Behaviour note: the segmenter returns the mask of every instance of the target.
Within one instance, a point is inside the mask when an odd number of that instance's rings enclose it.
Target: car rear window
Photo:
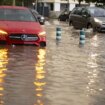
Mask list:
[[[92,16],[99,17],[105,17],[105,10],[101,8],[90,8],[89,10]]]
[[[27,9],[8,9],[0,8],[0,20],[14,21],[32,21],[30,22],[34,21],[37,21],[34,17],[32,13]]]

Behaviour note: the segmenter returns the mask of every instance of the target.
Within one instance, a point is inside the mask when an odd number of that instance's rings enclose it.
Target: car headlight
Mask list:
[[[46,32],[44,31],[41,32],[37,35],[42,36],[46,36]]]
[[[8,33],[6,31],[2,30],[0,30],[0,35],[7,35]]]
[[[44,20],[44,17],[41,17],[42,20]]]
[[[94,18],[94,21],[98,23],[102,23],[102,21],[96,18]]]

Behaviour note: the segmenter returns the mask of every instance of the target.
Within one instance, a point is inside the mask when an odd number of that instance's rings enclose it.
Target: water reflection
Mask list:
[[[37,59],[38,59],[36,64],[35,67],[35,79],[34,83],[35,87],[36,99],[37,97],[35,105],[44,105],[42,98],[43,96],[43,89],[44,91],[43,87],[46,85],[45,78],[45,70],[44,69],[45,61],[46,49],[40,49],[38,50]]]
[[[98,94],[97,93],[98,91],[102,91],[104,89],[98,88],[100,87],[95,84],[97,84],[99,80],[98,81],[99,77],[98,79],[99,70],[99,66],[97,62],[98,59],[97,59],[99,55],[97,51],[98,49],[99,44],[98,37],[96,34],[92,39],[91,42],[91,49],[89,50],[91,50],[89,54],[88,64],[86,65],[89,67],[88,71],[89,69],[88,74],[88,81],[89,79],[88,84],[86,88],[88,93],[87,96],[90,95]]]
[[[6,66],[8,63],[8,58],[7,53],[8,55],[8,49],[4,48],[0,48],[0,105],[4,105],[3,97],[4,87],[3,88],[4,79],[6,75],[5,71],[7,70]]]

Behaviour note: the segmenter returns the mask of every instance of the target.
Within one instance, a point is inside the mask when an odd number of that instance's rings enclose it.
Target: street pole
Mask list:
[[[68,1],[68,13],[69,11],[69,0]]]
[[[24,0],[22,0],[22,6],[24,6]]]
[[[43,5],[42,9],[43,7],[42,14],[44,17],[44,10],[45,6],[44,8],[45,5],[44,0],[43,1],[42,7]]]
[[[13,0],[13,4],[11,5],[15,6],[16,5],[16,1],[14,0]]]
[[[37,12],[37,5],[38,1],[36,0],[35,4],[35,8]]]

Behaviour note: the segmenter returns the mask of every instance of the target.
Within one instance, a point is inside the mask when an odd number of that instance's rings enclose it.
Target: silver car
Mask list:
[[[74,8],[69,16],[69,25],[73,25],[75,29],[76,28],[80,29],[85,28],[93,28],[94,31],[105,31],[105,9],[97,7],[78,7]]]

